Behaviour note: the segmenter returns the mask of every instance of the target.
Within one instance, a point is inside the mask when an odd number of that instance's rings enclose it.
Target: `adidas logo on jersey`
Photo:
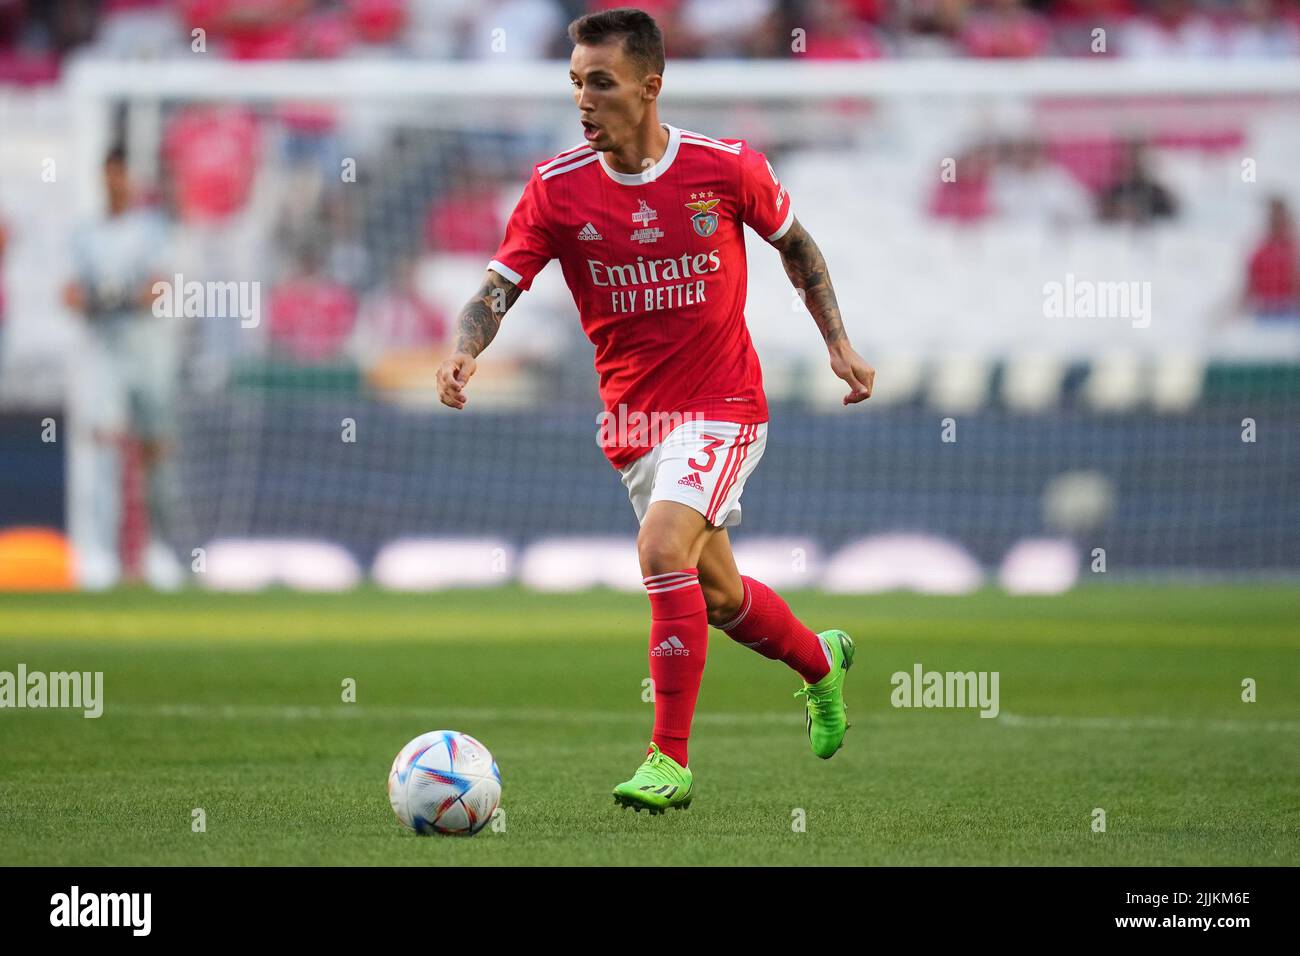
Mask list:
[[[693,472],[683,478],[679,479],[678,484],[702,493],[705,490],[698,472]]]
[[[579,232],[578,237],[581,240],[603,240],[603,236],[599,232],[592,223],[588,222]]]
[[[651,656],[689,656],[690,651],[683,644],[677,636],[673,635],[651,650]]]

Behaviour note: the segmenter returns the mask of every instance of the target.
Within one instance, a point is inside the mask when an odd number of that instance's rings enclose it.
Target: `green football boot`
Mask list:
[[[689,769],[678,764],[674,759],[663,753],[652,743],[650,753],[631,779],[620,784],[612,790],[615,803],[625,808],[630,807],[639,813],[644,807],[653,815],[661,814],[669,807],[680,810],[687,809],[692,801],[692,774]]]
[[[837,628],[817,634],[831,653],[831,668],[826,676],[814,684],[806,683],[794,696],[804,696],[806,700],[806,725],[811,746],[815,755],[823,759],[831,758],[842,745],[849,723],[842,693],[845,677],[853,662],[855,648],[850,636]]]

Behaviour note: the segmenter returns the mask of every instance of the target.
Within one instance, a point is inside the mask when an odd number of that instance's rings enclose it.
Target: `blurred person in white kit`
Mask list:
[[[64,303],[84,318],[81,343],[70,365],[68,403],[72,441],[69,459],[69,531],[77,555],[79,584],[95,590],[114,586],[124,574],[122,532],[129,502],[124,499],[128,464],[134,464],[147,512],[149,533],[138,568],[152,587],[171,590],[183,585],[185,573],[170,545],[175,433],[175,409],[180,337],[175,318],[154,315],[155,283],[170,277],[164,261],[168,239],[167,221],[156,210],[134,204],[125,153],[120,147],[110,151],[103,164],[106,214],[77,228],[71,243],[72,275],[64,291]]]

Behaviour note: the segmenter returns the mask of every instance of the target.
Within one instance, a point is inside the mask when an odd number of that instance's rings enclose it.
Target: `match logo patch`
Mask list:
[[[719,204],[721,200],[709,198],[700,198],[696,201],[685,203],[686,208],[693,210],[695,214],[691,220],[692,225],[697,234],[706,239],[715,233],[718,225],[718,215],[714,210]],[[692,198],[695,199],[696,194],[692,194]],[[707,195],[712,196],[711,192]]]
[[[632,221],[638,225],[644,227],[654,220],[658,218],[657,212],[649,206],[646,200],[640,198],[638,210],[631,214]]]
[[[641,227],[634,231],[630,237],[635,241],[642,244],[657,242],[664,234],[663,230],[648,224],[658,218],[657,210],[651,209],[645,199],[640,199],[638,210],[631,217],[633,221]]]

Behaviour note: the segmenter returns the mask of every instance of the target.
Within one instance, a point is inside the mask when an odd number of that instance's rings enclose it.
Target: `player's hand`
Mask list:
[[[436,379],[440,401],[451,408],[462,409],[467,401],[464,391],[465,385],[476,370],[476,362],[474,357],[463,351],[458,351],[442,362],[438,369]]]
[[[852,390],[842,399],[845,405],[861,402],[871,396],[874,385],[875,370],[851,346],[832,348],[830,359],[831,368],[837,376],[848,384]]]

